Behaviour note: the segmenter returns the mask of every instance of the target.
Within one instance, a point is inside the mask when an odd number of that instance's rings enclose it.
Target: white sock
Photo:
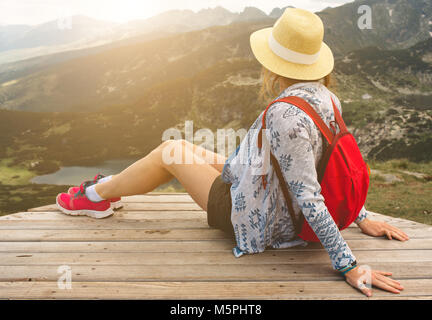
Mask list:
[[[98,183],[102,183],[110,181],[112,179],[112,175],[108,176],[107,176],[98,180]]]
[[[95,184],[86,188],[85,193],[88,199],[93,202],[99,202],[105,200],[96,192],[95,188],[96,184]]]

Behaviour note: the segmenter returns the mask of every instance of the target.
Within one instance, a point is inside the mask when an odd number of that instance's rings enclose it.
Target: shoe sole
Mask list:
[[[87,216],[92,218],[99,219],[105,218],[112,215],[114,212],[112,208],[111,207],[105,211],[84,210],[69,210],[64,208],[58,203],[58,199],[56,197],[56,204],[59,210],[63,213],[68,215],[77,216]]]
[[[118,202],[111,202],[111,205],[112,209],[116,211],[117,210],[119,210],[123,208],[123,205],[121,201],[116,201]]]
[[[119,201],[113,202],[111,202],[111,205],[112,209],[116,211],[122,209],[123,207],[123,205],[120,199]],[[72,188],[69,188],[67,193],[70,194],[72,194],[71,191]]]

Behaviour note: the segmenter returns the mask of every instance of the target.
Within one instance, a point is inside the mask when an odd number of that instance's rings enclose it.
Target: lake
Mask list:
[[[100,173],[106,176],[119,173],[137,160],[131,159],[122,159],[118,160],[110,160],[106,161],[100,165],[92,166],[77,166],[63,167],[55,173],[38,176],[33,178],[30,182],[38,184],[65,185],[79,185],[86,180],[92,180],[94,176]],[[173,191],[180,192],[185,192],[180,183],[175,178],[173,180],[159,187],[154,191],[173,192]]]
[[[78,185],[86,180],[92,180],[94,176],[100,173],[106,175],[110,175],[119,173],[133,163],[136,160],[126,159],[128,160],[123,159],[121,160],[110,160],[106,161],[100,165],[92,166],[77,166],[63,167],[55,173],[43,175],[35,177],[31,180],[32,183],[41,184],[68,185]]]

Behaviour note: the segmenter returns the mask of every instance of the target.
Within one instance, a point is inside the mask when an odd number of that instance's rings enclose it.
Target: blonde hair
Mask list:
[[[262,85],[260,91],[260,98],[264,100],[273,99],[274,97],[279,95],[281,91],[294,84],[300,82],[320,81],[327,87],[333,86],[333,79],[330,73],[324,77],[320,79],[314,80],[304,80],[292,79],[285,77],[276,74],[264,67],[262,67],[262,76],[263,80]],[[279,84],[279,88],[275,88],[277,84]]]

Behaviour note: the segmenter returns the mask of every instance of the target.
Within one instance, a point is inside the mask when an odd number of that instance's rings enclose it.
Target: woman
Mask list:
[[[266,176],[265,187],[261,180],[262,175],[256,173],[252,158],[257,152],[257,137],[263,114],[261,113],[236,151],[228,159],[185,141],[171,140],[164,142],[144,158],[138,161],[117,175],[103,178],[98,177],[67,193],[57,195],[57,204],[64,213],[76,215],[85,214],[99,219],[112,214],[111,202],[118,202],[120,196],[144,194],[169,181],[175,177],[202,209],[207,211],[209,225],[226,231],[235,238],[237,245],[232,252],[238,257],[245,253],[255,253],[264,251],[266,247],[280,248],[308,244],[294,233],[294,224],[286,208],[285,201],[278,186],[279,182],[271,166]],[[345,276],[348,283],[368,296],[372,294],[371,288],[364,285],[367,278],[355,262],[355,257],[341,235],[326,207],[317,178],[317,165],[323,153],[323,139],[319,130],[304,112],[291,104],[278,102],[269,109],[266,116],[266,137],[272,152],[281,162],[284,179],[289,185],[296,217],[302,214],[329,254],[333,267]],[[280,93],[279,97],[296,96],[306,100],[318,113],[328,126],[334,118],[332,99],[341,112],[339,99],[327,89],[334,62],[332,52],[323,41],[324,27],[318,15],[299,9],[287,9],[273,27],[257,31],[251,35],[251,46],[253,53],[264,69],[263,89],[272,92],[275,85],[279,85]],[[408,240],[407,234],[385,223],[371,220],[367,217],[367,212],[363,207],[355,221],[363,232],[371,236],[385,236],[403,241]],[[403,288],[400,283],[388,277],[392,273],[379,271],[369,271],[372,285],[394,293],[399,293]],[[179,151],[183,161],[167,162],[165,157]]]

